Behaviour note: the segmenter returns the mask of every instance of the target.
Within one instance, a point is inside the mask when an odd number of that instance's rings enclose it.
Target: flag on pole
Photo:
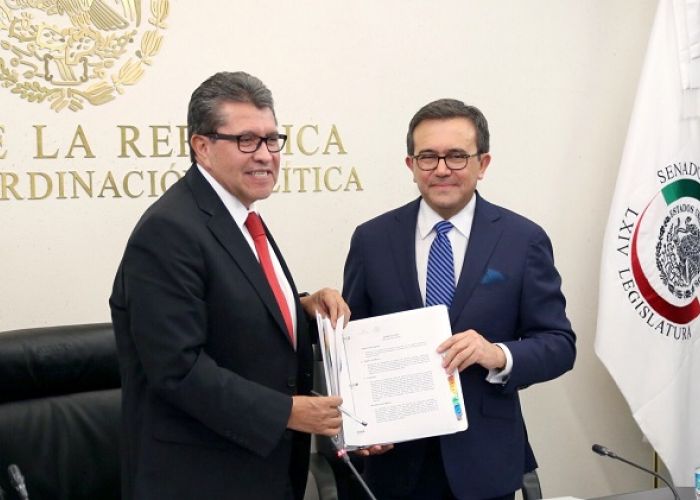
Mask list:
[[[598,316],[595,351],[619,387],[642,431],[668,468],[677,486],[692,486],[694,468],[700,466],[700,287],[700,0],[659,0],[636,97],[604,239],[601,267]]]

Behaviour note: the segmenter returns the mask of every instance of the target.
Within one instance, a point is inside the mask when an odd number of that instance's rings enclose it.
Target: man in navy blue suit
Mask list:
[[[353,313],[353,319],[375,316],[441,303],[448,305],[453,335],[439,347],[447,371],[459,370],[469,424],[468,430],[455,434],[398,444],[391,450],[368,457],[364,472],[378,498],[420,500],[514,498],[514,492],[521,487],[523,475],[537,467],[523,420],[518,391],[534,383],[554,379],[573,367],[575,356],[575,336],[566,315],[560,276],[555,268],[551,243],[543,229],[526,218],[484,200],[475,189],[490,164],[488,123],[480,110],[454,99],[442,99],[425,105],[411,120],[408,131],[406,163],[421,194],[418,199],[360,225],[354,233],[344,272],[344,296]]]

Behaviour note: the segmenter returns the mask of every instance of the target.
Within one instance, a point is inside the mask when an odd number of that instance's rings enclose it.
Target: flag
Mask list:
[[[595,350],[621,391],[642,431],[668,468],[676,486],[692,486],[694,468],[700,465],[700,286],[700,0],[660,0],[653,25],[632,114],[604,239],[600,278],[599,303]]]

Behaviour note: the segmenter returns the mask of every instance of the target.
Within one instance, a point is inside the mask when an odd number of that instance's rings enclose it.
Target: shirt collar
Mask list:
[[[425,239],[431,232],[436,223],[445,220],[428,205],[424,199],[421,199],[419,209],[417,223],[418,233],[421,239]],[[470,232],[475,210],[476,194],[473,194],[470,200],[463,209],[448,220],[452,223],[456,230],[460,232],[465,237],[468,239]]]
[[[250,208],[246,208],[235,196],[228,191],[208,172],[201,166],[197,164],[199,170],[212,187],[231,215],[239,228],[243,228],[249,212],[256,212],[255,203],[251,204]]]

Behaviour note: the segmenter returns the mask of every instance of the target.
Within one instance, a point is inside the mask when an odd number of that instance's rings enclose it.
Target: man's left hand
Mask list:
[[[344,316],[344,326],[346,326],[349,320],[351,312],[348,306],[338,291],[330,288],[324,288],[311,295],[300,299],[302,306],[307,314],[313,318],[317,312],[330,318],[333,327],[335,328],[338,317]]]
[[[438,347],[437,351],[444,355],[442,366],[446,369],[447,373],[452,373],[455,369],[462,371],[473,364],[477,364],[489,370],[495,369],[499,370],[504,368],[506,364],[506,357],[502,349],[498,346],[488,341],[484,337],[474,330],[468,330],[454,335],[442,343]]]
[[[390,450],[394,448],[394,444],[383,444],[381,445],[374,445],[364,448],[360,448],[353,451],[356,455],[364,457],[383,454]]]

